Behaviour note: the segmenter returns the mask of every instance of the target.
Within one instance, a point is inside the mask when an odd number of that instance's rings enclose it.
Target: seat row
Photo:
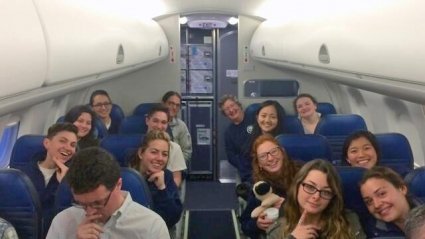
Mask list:
[[[42,232],[42,225],[43,221],[42,216],[41,205],[35,188],[28,176],[19,170],[15,169],[0,169],[0,192],[2,196],[0,198],[0,216],[10,222],[15,228],[18,234],[19,238],[34,239],[41,239],[44,232]],[[146,182],[137,171],[129,168],[121,168],[122,186],[123,190],[129,191],[133,200],[149,208],[153,208],[153,202]],[[68,207],[72,206],[73,198],[69,187],[66,183],[62,182],[59,186],[56,197],[55,207],[58,213]]]

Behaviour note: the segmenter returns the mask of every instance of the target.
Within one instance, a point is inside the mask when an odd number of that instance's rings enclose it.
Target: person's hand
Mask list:
[[[57,167],[56,174],[56,175],[58,182],[61,182],[64,177],[66,174],[68,170],[68,167],[58,159],[55,157],[53,157],[53,161],[54,161]]]
[[[102,216],[101,214],[95,214],[91,215],[86,215],[86,216],[82,223],[78,225],[77,232],[77,239],[99,239],[100,235],[103,231],[102,227],[96,223]]]
[[[164,171],[158,171],[160,172],[153,173],[148,176],[148,180],[149,182],[153,182],[159,190],[162,190],[166,188],[165,182],[164,179]]]
[[[306,224],[305,221],[308,216],[308,214],[307,210],[304,210],[300,218],[298,223],[291,235],[297,239],[314,239],[318,238],[320,229],[318,226],[311,224]]]
[[[257,218],[256,224],[259,229],[266,231],[270,225],[271,225],[275,222],[274,221],[266,218],[267,214],[264,212],[262,212]]]

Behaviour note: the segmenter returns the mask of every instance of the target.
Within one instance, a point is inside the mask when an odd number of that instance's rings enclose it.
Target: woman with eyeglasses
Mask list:
[[[408,188],[401,176],[390,168],[381,166],[376,166],[365,172],[361,181],[360,182],[360,191],[364,201],[370,213],[374,218],[368,221],[367,225],[371,225],[366,232],[369,237],[385,237],[404,236],[405,222],[408,214],[410,210],[422,204],[422,201],[408,194]]]
[[[145,177],[153,199],[153,210],[163,218],[169,229],[176,224],[180,218],[182,211],[182,204],[179,195],[178,189],[174,181],[172,172],[166,169],[169,154],[170,142],[169,135],[165,132],[155,130],[151,130],[145,135],[141,145],[137,151],[136,155],[130,163],[131,167],[139,171],[143,177]]]
[[[178,118],[178,114],[181,108],[181,96],[178,92],[174,91],[167,91],[162,98],[163,105],[166,105],[169,110],[169,114],[171,119],[169,123],[170,129],[171,127],[172,139],[175,143],[179,144],[183,153],[187,165],[190,160],[192,153],[192,143],[191,136],[188,129],[186,125],[182,120]]]
[[[282,201],[274,206],[279,208],[294,177],[299,167],[290,158],[274,137],[268,134],[265,134],[258,137],[253,144],[252,153],[253,162],[252,162],[254,182],[265,181],[270,184],[274,193],[282,197]],[[262,203],[251,192],[248,198],[247,206],[242,214],[240,219],[243,232],[252,239],[264,237],[267,230],[274,222],[266,217],[266,213],[262,213],[256,218],[251,218],[251,212]]]
[[[108,93],[104,90],[96,90],[91,94],[90,98],[90,102],[89,102],[93,110],[97,115],[98,117],[103,123],[108,131],[109,134],[116,134],[118,133],[121,122],[115,121],[110,116],[112,108],[112,102],[110,97]]]
[[[64,118],[64,122],[68,122],[74,124],[78,129],[78,146],[77,144],[79,150],[86,148],[86,147],[97,146],[99,145],[99,142],[94,135],[95,123],[94,124],[95,117],[95,113],[91,110],[89,106],[83,105],[77,105],[68,111]]]
[[[335,168],[328,161],[317,159],[305,164],[297,173],[291,185],[286,199],[284,205],[284,216],[280,222],[280,227],[273,228],[269,233],[268,238],[305,239],[313,239],[317,238],[330,239],[341,239],[366,238],[356,214],[344,209],[343,199],[340,180]]]

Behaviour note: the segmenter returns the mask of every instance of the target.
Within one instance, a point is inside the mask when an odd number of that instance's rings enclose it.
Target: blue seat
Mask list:
[[[121,135],[109,135],[102,139],[99,146],[105,149],[112,154],[122,167],[128,166],[128,161],[131,155],[135,153],[140,145],[144,135],[142,134],[135,134]]]
[[[147,127],[145,119],[147,119],[143,116],[135,115],[131,116],[129,116],[123,119],[120,126],[119,133],[120,134],[143,134],[147,132]]]
[[[325,102],[320,102],[318,103],[317,104],[317,112],[321,113],[322,116],[330,114],[335,114],[337,113],[335,108],[331,103]]]
[[[155,105],[160,104],[158,103],[141,103],[134,109],[133,114],[135,116],[140,116],[145,117],[151,108]]]
[[[403,135],[399,133],[382,133],[380,134],[375,134],[381,152],[381,156],[379,164],[384,166],[388,166],[397,172],[403,177],[408,173],[413,170],[414,166],[414,160],[413,155],[408,139]]]
[[[46,153],[43,143],[45,136],[41,135],[23,135],[17,139],[13,147],[10,160],[10,168],[20,168],[28,163],[32,159],[38,155],[41,155]]]
[[[292,159],[296,159],[301,160],[306,162],[318,158],[325,159],[331,161],[331,151],[330,146],[325,137],[318,135],[308,134],[310,135],[281,134],[276,137],[276,138],[281,146],[284,147],[286,152]]]
[[[9,221],[15,228],[18,234],[19,238],[34,239],[42,238],[42,218],[41,205],[35,188],[28,176],[16,169],[0,169],[0,216]]]
[[[133,200],[134,201],[148,208],[153,208],[153,202],[152,198],[151,193],[145,180],[136,170],[130,168],[122,167],[120,171],[121,171],[122,185],[122,190],[128,191],[130,193]],[[67,208],[72,206],[73,200],[73,196],[70,188],[68,183],[64,180],[59,184],[58,189],[56,193],[55,202],[56,214]]]
[[[336,168],[341,180],[341,184],[343,193],[344,204],[346,208],[356,212],[360,219],[363,227],[366,231],[368,226],[370,227],[372,225],[367,225],[367,221],[368,223],[372,217],[369,213],[361,195],[359,184],[364,173],[366,169],[360,167],[342,166],[337,166]]]
[[[152,196],[145,178],[141,176],[139,172],[131,168],[127,168],[123,167],[121,170],[121,175],[123,183],[122,190],[129,191],[134,201],[135,201],[144,206],[149,208],[153,208],[153,203]]]
[[[325,136],[331,146],[333,163],[336,165],[341,165],[342,147],[346,137],[352,133],[359,130],[367,130],[366,124],[364,120],[361,116],[354,114],[330,114],[322,117],[317,126],[314,133]]]
[[[283,117],[285,118],[283,119],[284,123],[283,124],[286,131],[286,133],[293,134],[304,134],[304,129],[300,120],[297,116],[288,115]]]
[[[112,106],[110,116],[113,122],[114,121],[121,122],[125,117],[125,116],[124,112],[120,106],[116,104],[112,104]]]
[[[256,114],[261,105],[261,103],[252,103],[246,107],[245,112],[244,110],[245,116],[243,116],[250,120],[249,123],[253,124],[256,120]]]
[[[408,187],[410,193],[411,193],[415,196],[421,198],[425,198],[425,167],[420,167],[413,170],[406,175],[404,179]]]

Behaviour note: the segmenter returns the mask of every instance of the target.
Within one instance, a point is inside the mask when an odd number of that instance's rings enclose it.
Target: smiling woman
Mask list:
[[[150,130],[145,136],[142,143],[133,159],[129,165],[139,171],[146,179],[151,192],[154,206],[153,210],[159,214],[164,220],[169,228],[175,225],[180,218],[182,211],[182,204],[179,195],[178,189],[174,181],[172,172],[167,169],[166,168],[169,155],[170,141],[169,136],[164,131]]]
[[[89,106],[83,105],[77,105],[69,110],[65,116],[64,121],[74,124],[78,129],[78,149],[81,149],[92,146],[99,146],[99,141],[95,138],[94,134],[95,126],[95,122],[94,122],[96,118],[95,113],[91,110]]]

